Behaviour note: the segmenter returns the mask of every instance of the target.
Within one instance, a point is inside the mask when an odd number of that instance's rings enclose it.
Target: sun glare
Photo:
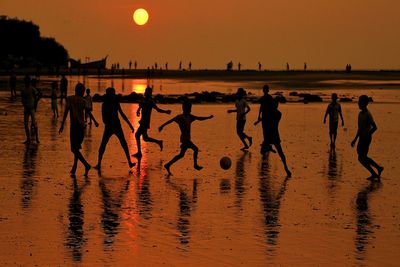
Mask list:
[[[134,22],[138,25],[145,25],[148,21],[149,17],[148,13],[145,9],[141,8],[140,8],[136,10],[135,9],[133,16]]]

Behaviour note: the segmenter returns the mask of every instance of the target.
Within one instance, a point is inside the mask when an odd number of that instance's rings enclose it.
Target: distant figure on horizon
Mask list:
[[[167,72],[168,68],[168,62],[166,62],[165,65],[165,69]]]
[[[157,61],[154,66],[155,66],[155,70],[159,69],[158,68],[158,66]]]
[[[189,65],[189,72],[192,68],[192,63],[190,61],[188,67]]]
[[[304,71],[307,71],[307,63],[305,61],[304,66]]]
[[[261,62],[258,62],[258,69],[260,72],[262,67]]]
[[[94,168],[100,171],[102,159],[108,142],[112,135],[116,135],[119,140],[122,147],[125,153],[128,163],[130,169],[137,164],[132,163],[129,152],[129,150],[122,128],[119,118],[118,114],[122,115],[121,116],[128,125],[134,134],[134,128],[125,114],[122,109],[115,93],[115,88],[107,88],[105,97],[104,101],[102,105],[102,117],[105,127],[101,143],[99,150],[98,161],[97,165]]]
[[[88,124],[90,125],[92,124],[92,120],[90,116],[89,115],[89,113],[92,113],[93,109],[93,105],[92,96],[90,94],[91,91],[88,87],[86,90],[86,95],[84,97],[86,101],[86,106],[87,104],[85,111],[85,122],[86,124],[89,117],[89,122]]]
[[[347,64],[346,67],[346,72],[349,73],[351,72],[352,68],[351,64]]]
[[[53,81],[51,84],[51,106],[53,113],[53,118],[58,118],[58,110],[57,95],[58,85],[57,81]]]
[[[134,66],[135,71],[137,68],[137,61],[135,59]]]
[[[10,76],[9,79],[9,84],[11,96],[11,99],[16,99],[17,96],[16,91],[17,79],[16,75],[14,71],[12,71]]]
[[[238,71],[241,71],[241,63],[239,61],[238,66]]]
[[[236,99],[237,98],[235,103],[236,109],[229,110],[226,112],[231,113],[235,112],[237,113],[236,120],[236,130],[238,135],[244,146],[240,149],[244,151],[248,149],[252,144],[252,137],[249,136],[244,133],[244,129],[246,122],[246,114],[250,111],[250,107],[246,101],[245,99],[246,93],[244,89],[242,88],[238,88],[236,95]],[[249,144],[246,143],[246,139],[248,140]]]
[[[329,134],[331,147],[334,148],[335,146],[337,134],[338,125],[339,121],[339,114],[342,122],[342,127],[344,126],[344,122],[342,112],[341,106],[337,101],[338,97],[336,93],[332,93],[332,101],[328,106],[325,113],[323,122],[325,125],[326,121],[326,118],[329,114]]]
[[[182,70],[182,61],[180,61],[179,64],[179,70]]]
[[[62,103],[63,99],[66,99],[67,95],[68,85],[68,81],[65,76],[64,74],[63,74],[60,81],[60,100]]]
[[[61,126],[59,130],[60,135],[64,129],[64,124],[69,112],[70,112],[70,141],[71,151],[74,155],[74,160],[73,165],[70,172],[71,176],[75,176],[78,160],[82,162],[85,167],[85,171],[84,175],[87,176],[89,171],[91,168],[90,164],[84,158],[80,151],[82,143],[84,139],[84,131],[85,129],[84,114],[86,107],[86,102],[84,98],[85,87],[82,83],[78,83],[75,88],[75,95],[67,97],[66,101],[66,105],[63,117]],[[88,111],[89,115],[94,122],[96,127],[98,127],[98,123],[90,111]]]
[[[147,87],[144,94],[144,99],[139,103],[139,107],[137,111],[137,116],[141,116],[139,123],[140,125],[136,132],[135,136],[137,145],[138,152],[132,155],[138,158],[142,157],[140,137],[143,136],[143,141],[155,143],[159,145],[161,152],[163,149],[163,141],[155,139],[149,137],[147,132],[150,128],[151,114],[153,109],[160,113],[171,114],[171,110],[164,110],[158,107],[152,97],[152,87]]]
[[[132,65],[132,61],[129,61],[129,70],[131,70]]]
[[[272,145],[272,127],[271,112],[273,104],[273,98],[269,93],[269,88],[268,84],[263,86],[263,91],[264,95],[259,99],[260,105],[259,112],[257,121],[253,124],[256,125],[260,122],[262,122],[263,134],[263,142],[261,145],[260,153],[263,155],[270,151],[275,153],[276,151],[272,148],[271,143]]]
[[[173,158],[167,163],[164,166],[168,173],[168,175],[171,175],[170,167],[176,162],[180,159],[184,157],[185,154],[188,149],[192,149],[194,153],[193,155],[194,165],[195,170],[200,170],[204,167],[198,165],[198,152],[199,152],[198,148],[191,140],[191,123],[197,120],[201,121],[213,118],[213,114],[207,117],[200,117],[192,115],[191,112],[192,104],[187,100],[185,100],[182,105],[183,113],[178,115],[172,119],[166,122],[159,127],[159,132],[161,132],[166,125],[173,123],[171,122],[176,122],[179,126],[181,133],[180,139],[181,143],[181,148],[180,153]]]
[[[290,69],[289,63],[286,63],[286,70],[289,71]]]
[[[369,101],[369,97],[366,95],[361,95],[359,98],[358,105],[360,110],[358,117],[358,128],[357,133],[354,139],[351,143],[351,145],[353,148],[358,139],[357,149],[358,157],[359,162],[371,173],[371,176],[366,179],[370,180],[380,179],[382,171],[385,169],[376,163],[375,161],[368,156],[369,148],[372,141],[372,135],[376,132],[377,128],[376,124],[370,112],[367,108]],[[376,170],[376,171],[372,168],[373,166]]]
[[[25,76],[24,81],[24,87],[21,92],[21,97],[22,103],[24,107],[24,125],[26,137],[24,144],[30,144],[31,140],[31,134],[29,128],[29,117],[31,120],[31,124],[34,127],[30,127],[33,131],[36,138],[36,143],[39,143],[37,121],[36,123],[34,104],[35,106],[35,98],[37,97],[37,93],[35,88],[31,85],[31,80],[30,76]]]
[[[281,119],[282,115],[282,113],[278,110],[279,102],[279,101],[276,97],[272,102],[271,113],[270,115],[272,123],[271,132],[271,144],[274,145],[281,159],[288,177],[291,177],[292,174],[289,169],[287,165],[286,158],[283,151],[281,144],[280,134],[279,133],[279,123]]]

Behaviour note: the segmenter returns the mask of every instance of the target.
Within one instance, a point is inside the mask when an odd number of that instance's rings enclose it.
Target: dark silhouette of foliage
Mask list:
[[[0,35],[2,40],[0,43],[0,67],[11,68],[16,67],[36,67],[40,66],[49,67],[60,67],[67,66],[69,57],[66,49],[53,38],[41,37],[39,26],[27,21],[9,18],[5,16],[0,16]]]

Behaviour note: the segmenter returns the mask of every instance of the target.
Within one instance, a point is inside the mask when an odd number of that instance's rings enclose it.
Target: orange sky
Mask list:
[[[117,62],[126,67],[130,59],[138,61],[139,68],[150,66],[156,62],[163,67],[167,60],[170,68],[176,68],[181,59],[186,67],[191,60],[194,68],[225,68],[226,63],[232,59],[235,68],[238,61],[242,62],[242,68],[256,69],[259,60],[265,69],[283,69],[287,61],[294,68],[302,68],[304,62],[314,69],[343,68],[349,62],[354,68],[373,69],[387,69],[400,68],[400,37],[398,33],[400,28],[400,0],[248,0],[244,1],[228,0],[112,0],[0,0],[0,14],[31,20],[40,26],[42,35],[54,37],[66,47],[72,57],[97,59],[109,54],[109,63]],[[147,9],[150,15],[149,23],[144,26],[136,26],[132,20],[132,12],[139,7]]]

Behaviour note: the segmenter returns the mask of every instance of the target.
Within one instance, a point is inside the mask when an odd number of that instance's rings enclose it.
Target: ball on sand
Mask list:
[[[230,158],[225,156],[226,157],[222,157],[220,160],[220,165],[222,169],[227,170],[231,167],[232,163]]]

